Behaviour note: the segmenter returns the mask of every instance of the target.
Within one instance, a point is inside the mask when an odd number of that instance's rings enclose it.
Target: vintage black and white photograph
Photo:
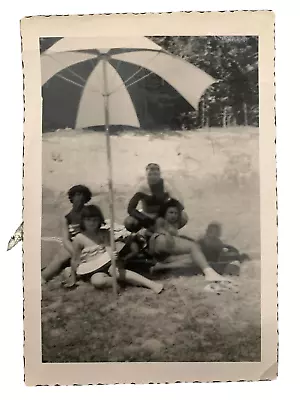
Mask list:
[[[25,206],[24,210],[25,288],[25,322],[27,365],[30,382],[53,384],[200,381],[223,380],[267,379],[276,375],[276,184],[274,151],[273,38],[272,16],[267,13],[237,13],[184,14],[127,16],[41,17],[26,20],[22,26],[25,106]]]
[[[261,342],[260,327],[260,228],[258,142],[259,137],[258,38],[254,36],[158,36],[152,37],[114,38],[40,38],[43,110],[42,287],[42,362],[201,361],[260,361]]]

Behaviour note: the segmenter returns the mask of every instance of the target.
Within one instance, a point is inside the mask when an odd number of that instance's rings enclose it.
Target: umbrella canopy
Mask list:
[[[140,127],[141,113],[141,104],[146,93],[145,88],[139,82],[146,81],[148,76],[155,74],[165,82],[193,108],[197,109],[200,98],[207,88],[214,83],[214,79],[203,71],[181,59],[170,54],[150,40],[144,37],[97,37],[93,38],[64,38],[58,41],[41,55],[41,64],[42,86],[54,79],[61,84],[61,79],[68,83],[64,91],[55,90],[57,101],[52,104],[51,110],[63,109],[66,116],[64,120],[67,125],[76,128],[82,128],[105,125],[105,102],[104,95],[109,95],[109,125],[128,125],[134,127]],[[44,110],[48,107],[46,89],[43,94],[44,102]]]

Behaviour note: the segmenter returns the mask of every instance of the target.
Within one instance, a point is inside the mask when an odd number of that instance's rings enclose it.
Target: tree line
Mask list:
[[[258,37],[250,36],[202,36],[198,37],[178,36],[157,36],[149,38],[169,52],[193,64],[209,74],[217,80],[205,93],[200,100],[198,109],[196,113],[188,113],[191,117],[190,122],[202,127],[211,126],[253,125],[259,126],[259,101],[258,78]]]

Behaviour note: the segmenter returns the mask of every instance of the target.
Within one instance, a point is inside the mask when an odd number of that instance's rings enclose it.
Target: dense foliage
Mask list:
[[[259,97],[258,90],[258,38],[251,36],[230,37],[226,36],[190,37],[186,36],[176,37],[159,36],[161,37],[151,37],[152,40],[169,52],[182,58],[200,68],[215,78],[218,81],[208,89],[203,97],[202,97],[197,115],[197,123],[201,126],[253,125],[258,125],[258,101]]]

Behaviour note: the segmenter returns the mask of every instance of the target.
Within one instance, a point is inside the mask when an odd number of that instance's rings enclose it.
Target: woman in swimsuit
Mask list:
[[[193,263],[200,268],[204,275],[206,280],[214,282],[228,280],[219,275],[208,263],[199,245],[193,240],[178,235],[178,231],[180,227],[180,206],[176,200],[171,199],[161,208],[160,215],[156,222],[155,232],[150,239],[150,249],[158,260],[166,259],[169,256],[189,255]],[[158,263],[150,270],[153,272],[164,269],[183,268],[185,265],[175,260],[175,262]]]
[[[49,265],[42,270],[42,282],[44,283],[51,280],[55,276],[59,274],[64,266],[70,261],[73,253],[72,241],[80,231],[80,227],[81,215],[84,205],[89,202],[92,196],[90,189],[83,185],[77,185],[70,188],[68,192],[68,196],[69,200],[72,205],[72,208],[68,214],[63,217],[61,223],[62,231],[63,247],[56,255]]]
[[[96,288],[100,289],[108,286],[112,286],[113,282],[111,266],[109,267],[105,266],[97,270],[97,262],[99,262],[99,256],[106,252],[106,247],[110,246],[109,235],[109,231],[107,230],[100,229],[103,224],[104,226],[104,219],[100,209],[94,205],[85,206],[82,212],[80,228],[81,228],[81,233],[77,234],[76,237],[73,241],[73,255],[71,263],[71,276],[65,287],[72,287],[75,285],[77,277],[76,272],[81,263],[90,262],[95,262],[95,268],[96,272],[91,276],[91,282]],[[123,269],[117,258],[117,279],[127,282],[133,285],[146,287],[158,294],[163,290],[163,285],[145,278],[135,272]]]

